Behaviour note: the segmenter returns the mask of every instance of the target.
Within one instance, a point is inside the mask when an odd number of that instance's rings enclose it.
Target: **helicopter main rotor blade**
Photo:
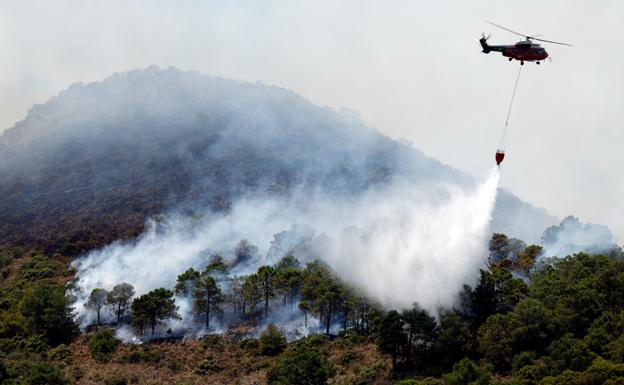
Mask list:
[[[516,32],[516,31],[511,30],[507,28],[491,22],[489,21],[485,21],[490,24],[498,27],[509,32],[519,35],[519,36],[528,37],[528,35]]]
[[[553,41],[542,39],[532,37],[528,37],[531,39],[540,41],[545,42],[552,43],[556,44],[570,46],[574,46],[571,44],[565,43]]]
[[[507,31],[524,37],[528,39],[536,40],[544,42],[552,43],[561,45],[572,46],[571,44],[553,41],[538,38],[535,36],[543,36],[539,34],[532,36],[516,32],[507,28],[491,22],[489,21],[485,21],[488,23],[495,26]]]

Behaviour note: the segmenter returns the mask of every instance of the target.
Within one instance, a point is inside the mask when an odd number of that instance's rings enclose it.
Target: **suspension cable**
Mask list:
[[[519,81],[521,70],[523,66],[521,65],[519,68],[513,91],[512,96],[509,107],[507,116],[500,143],[501,147],[504,145],[504,141],[508,124],[516,92]]]

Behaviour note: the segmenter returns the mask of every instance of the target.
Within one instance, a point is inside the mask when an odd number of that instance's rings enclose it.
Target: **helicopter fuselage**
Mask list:
[[[510,61],[514,59],[522,62],[527,61],[536,61],[538,62],[547,58],[548,54],[544,48],[537,44],[529,40],[524,40],[512,45],[489,45],[484,37],[479,40],[483,49],[482,52],[486,54],[493,51],[496,52],[501,52],[504,57],[508,57]]]

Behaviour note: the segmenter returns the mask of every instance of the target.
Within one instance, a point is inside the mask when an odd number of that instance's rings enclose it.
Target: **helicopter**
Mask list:
[[[497,27],[525,38],[525,40],[520,41],[512,45],[491,45],[487,44],[487,40],[490,38],[490,34],[486,37],[484,33],[479,41],[482,47],[482,52],[487,54],[492,51],[497,52],[501,52],[503,56],[508,57],[510,62],[514,59],[519,60],[521,65],[524,65],[524,61],[534,61],[539,65],[541,60],[545,60],[549,56],[545,49],[539,44],[533,42],[533,40],[561,45],[572,46],[571,44],[564,43],[542,39],[535,37],[540,35],[531,36],[516,32],[504,27],[488,21],[486,22]]]

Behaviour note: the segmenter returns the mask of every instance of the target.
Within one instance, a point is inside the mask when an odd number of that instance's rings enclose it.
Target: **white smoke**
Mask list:
[[[544,249],[542,254],[545,258],[554,256],[562,258],[566,256],[581,252],[593,254],[608,254],[615,251],[620,250],[611,231],[607,226],[589,223],[583,223],[577,217],[569,216],[562,220],[560,224],[546,229],[542,237],[542,242]]]
[[[190,219],[172,215],[163,221],[150,223],[148,231],[134,242],[117,242],[78,259],[74,264],[77,271],[76,310],[83,326],[91,322],[93,315],[83,307],[88,295],[96,286],[108,289],[121,282],[133,284],[138,295],[159,287],[173,288],[178,275],[190,267],[199,270],[206,266],[210,255],[217,253],[229,260],[239,240],[246,239],[259,248],[260,256],[244,264],[235,265],[230,275],[246,274],[265,264],[272,264],[282,256],[274,251],[281,249],[274,240],[297,238],[284,236],[285,232],[300,232],[309,244],[307,256],[323,258],[344,279],[363,290],[365,294],[390,308],[409,307],[415,302],[433,313],[438,306],[451,306],[463,284],[474,282],[486,260],[490,221],[495,202],[499,173],[495,168],[486,180],[475,187],[469,188],[446,184],[424,187],[396,178],[392,184],[349,199],[303,192],[296,194],[288,200],[260,197],[241,199],[226,214],[207,214],[205,218]],[[180,310],[184,324],[179,327],[192,327],[190,307],[184,303]],[[305,259],[306,252],[302,251],[298,257]]]

